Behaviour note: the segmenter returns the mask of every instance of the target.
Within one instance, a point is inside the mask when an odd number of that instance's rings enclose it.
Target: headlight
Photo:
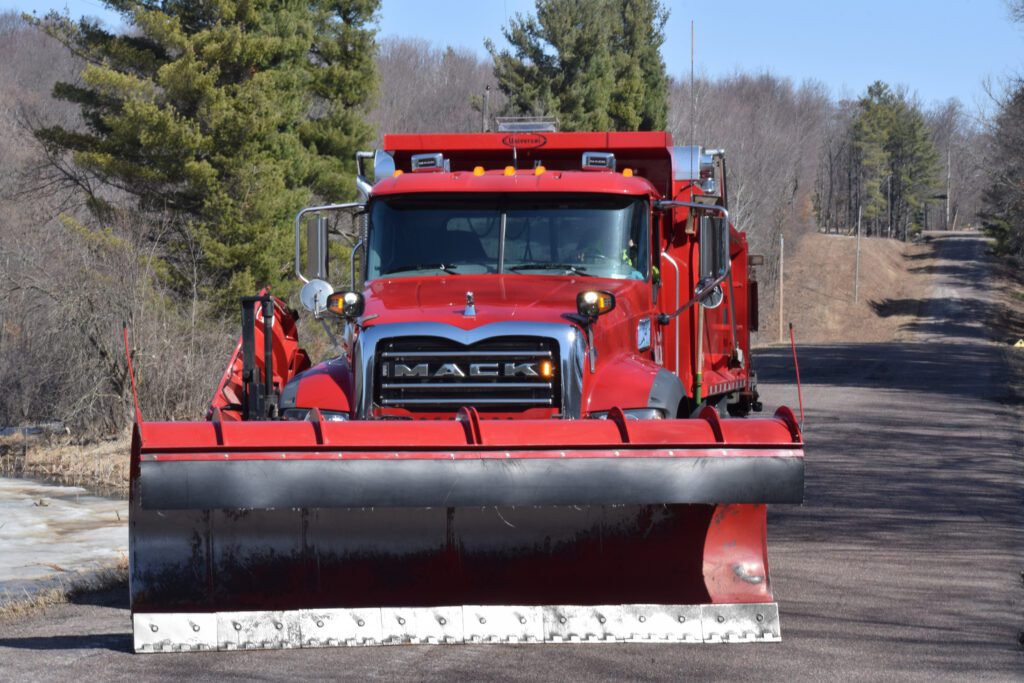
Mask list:
[[[588,318],[595,319],[600,315],[608,312],[614,309],[615,305],[615,297],[610,292],[594,290],[588,290],[579,293],[577,296],[577,310],[580,315]]]
[[[351,290],[343,290],[330,295],[327,300],[327,306],[328,310],[338,315],[351,319],[357,318],[363,313],[365,306],[365,301],[363,295],[359,292]]]

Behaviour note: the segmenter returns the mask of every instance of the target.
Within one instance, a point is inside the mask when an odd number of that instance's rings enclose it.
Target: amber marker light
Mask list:
[[[473,175],[476,176],[482,176],[486,173],[484,167],[480,166],[476,166],[473,170]]]
[[[393,174],[393,177],[397,177],[403,174],[403,170],[400,169],[396,169]]]
[[[515,175],[516,172],[514,167],[512,166],[506,166],[504,170],[504,175],[507,176],[511,176]]]
[[[536,176],[542,175],[542,174],[546,172],[546,167],[542,166],[539,166],[535,167],[534,172]]]
[[[551,360],[545,360],[540,363],[540,375],[545,379],[552,379],[554,376],[554,366]]]
[[[633,177],[633,170],[630,168],[624,168],[622,172],[623,177]]]

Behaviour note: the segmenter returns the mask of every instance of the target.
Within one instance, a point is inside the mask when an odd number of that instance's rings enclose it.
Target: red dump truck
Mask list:
[[[804,471],[801,430],[787,407],[766,418],[745,417],[761,409],[750,354],[750,334],[757,324],[757,292],[745,235],[729,222],[725,152],[674,145],[668,133],[575,133],[517,130],[478,134],[388,135],[380,152],[358,154],[360,202],[306,208],[295,218],[295,261],[303,305],[328,327],[338,355],[313,365],[297,340],[296,313],[267,293],[242,301],[243,333],[204,422],[138,422],[131,451],[130,585],[135,648],[138,652],[439,642],[739,642],[780,640],[780,629],[767,566],[766,503],[801,503]],[[358,232],[345,288],[327,282],[334,238],[327,216],[352,215]]]

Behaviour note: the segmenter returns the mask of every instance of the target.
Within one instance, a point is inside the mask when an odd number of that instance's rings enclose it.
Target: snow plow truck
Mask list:
[[[242,335],[217,389],[206,421],[136,423],[131,455],[130,590],[136,652],[427,643],[686,642],[771,642],[782,637],[768,569],[765,505],[802,503],[804,473],[802,431],[789,408],[762,418],[750,352],[750,335],[757,325],[757,291],[746,236],[729,222],[725,152],[673,145],[670,134],[654,132],[571,133],[520,124],[495,133],[385,135],[382,150],[357,154],[359,202],[309,207],[295,217],[295,267],[302,306],[325,325],[337,345],[336,356],[314,364],[298,342],[296,312],[267,292],[241,301]],[[328,219],[348,216],[356,229],[344,286],[330,285],[328,270],[338,239]]]

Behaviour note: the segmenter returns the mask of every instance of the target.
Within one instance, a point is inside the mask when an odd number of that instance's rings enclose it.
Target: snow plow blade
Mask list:
[[[146,423],[137,424],[132,452],[130,516],[130,584],[136,652],[441,642],[715,642],[780,640],[778,613],[771,591],[767,563],[765,504],[803,501],[803,444],[793,413],[783,407],[770,419],[722,420],[710,409],[696,419],[628,421],[615,409],[607,420],[481,420],[473,409],[462,409],[457,420],[325,422],[314,409],[309,421],[228,422]]]

